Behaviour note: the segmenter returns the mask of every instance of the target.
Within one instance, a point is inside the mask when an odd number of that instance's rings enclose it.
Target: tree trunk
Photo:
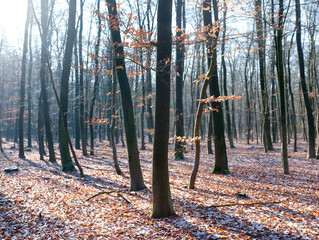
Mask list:
[[[76,5],[76,0],[69,0],[69,18],[68,23],[67,38],[64,56],[63,61],[63,65],[61,81],[60,103],[64,121],[63,122],[61,116],[59,116],[59,145],[61,157],[62,165],[62,171],[74,171],[75,167],[72,161],[69,150],[67,127],[67,117],[68,105],[69,83],[70,72],[72,60],[73,45],[76,33],[75,27]]]
[[[80,92],[80,125],[81,131],[82,149],[82,153],[85,157],[87,154],[87,139],[86,132],[85,115],[86,117],[85,110],[84,87],[84,66],[82,52],[82,42],[83,22],[83,9],[84,1],[82,0],[81,1],[80,10],[81,8],[80,17],[79,40],[79,54],[80,74],[80,80],[79,84]]]
[[[261,0],[255,0],[256,21],[257,37],[258,48],[259,62],[259,68],[260,66],[259,72],[262,101],[263,128],[263,139],[264,149],[266,153],[268,150],[273,150],[273,147],[271,139],[270,131],[269,108],[268,100],[267,87],[265,72],[265,65],[266,67],[265,60],[264,52],[265,44],[264,35],[261,11]]]
[[[227,70],[225,60],[225,52],[226,32],[226,24],[227,8],[227,4],[225,0],[224,1],[224,8],[225,8],[223,12],[223,27],[222,46],[221,58],[222,64],[223,74],[224,92],[224,96],[228,96],[227,87]],[[225,100],[226,119],[227,127],[227,134],[230,145],[230,148],[235,148],[233,140],[232,128],[231,124],[230,111],[229,104],[229,100]]]
[[[171,28],[172,20],[172,0],[159,0],[158,2],[157,25],[158,23],[157,46],[156,85],[156,98],[154,143],[153,150],[153,164],[152,177],[153,205],[152,218],[159,218],[173,216],[175,213],[171,196],[169,181],[168,160],[169,121],[170,117],[170,78],[172,47],[172,32]]]
[[[74,48],[75,68],[75,105],[74,110],[75,130],[75,148],[77,149],[81,149],[80,146],[80,95],[79,72],[78,53],[77,42],[77,38],[76,36],[74,43]]]
[[[292,91],[291,76],[290,59],[290,53],[292,46],[293,42],[293,38],[294,34],[293,34],[291,39],[290,46],[288,50],[287,64],[288,78],[288,88],[290,96],[291,101],[292,113],[292,123],[294,139],[294,152],[297,152],[297,134],[296,117],[296,113],[294,100],[294,96]]]
[[[301,25],[300,0],[295,0],[296,8],[296,39],[298,55],[299,62],[300,78],[300,83],[302,91],[304,102],[306,109],[308,124],[308,135],[309,139],[308,144],[308,152],[307,157],[310,158],[314,158],[316,157],[315,148],[315,130],[314,119],[311,105],[308,94],[308,89],[307,89],[305,73],[304,60],[302,45],[301,40]]]
[[[19,116],[19,158],[25,158],[24,149],[24,118],[25,98],[25,93],[26,73],[26,62],[28,47],[28,35],[30,19],[31,11],[31,0],[28,0],[28,4],[27,11],[25,26],[24,39],[23,49],[22,64],[21,78],[20,89],[20,95]]]
[[[29,42],[29,63],[28,82],[28,123],[27,134],[28,142],[27,146],[28,148],[32,148],[32,129],[31,125],[32,119],[32,104],[31,106],[32,98],[31,91],[32,77],[33,63],[32,44],[32,13],[31,15],[30,23]]]
[[[42,41],[41,50],[41,66],[40,71],[41,93],[43,107],[39,110],[43,111],[43,115],[46,135],[48,144],[49,156],[49,161],[52,162],[56,162],[54,147],[50,122],[50,116],[48,99],[47,95],[46,78],[46,56],[47,46],[48,24],[48,0],[42,0],[41,3],[41,24],[42,34],[41,43]]]
[[[283,33],[282,33],[284,25],[283,14],[283,0],[279,0],[279,9],[278,24],[277,29],[274,28],[275,43],[276,51],[277,75],[280,94],[280,118],[281,122],[280,127],[281,127],[280,131],[281,135],[281,162],[283,169],[284,174],[289,174],[288,158],[287,141],[287,132],[286,109],[285,86],[284,70],[283,61],[283,56],[282,37]],[[274,12],[272,9],[272,14],[272,18],[274,18]],[[275,28],[275,23],[273,19],[273,25]],[[274,8],[273,1],[272,1],[272,8]]]
[[[113,81],[112,86],[112,106],[110,106],[112,109],[112,117],[110,131],[110,136],[112,148],[113,157],[114,167],[118,175],[122,175],[123,173],[121,169],[120,168],[117,156],[117,152],[114,134],[115,124],[116,115],[115,108],[116,90],[116,72],[114,67]]]
[[[226,148],[224,130],[224,124],[223,111],[221,102],[214,101],[210,104],[213,110],[213,132],[214,136],[215,156],[215,164],[212,173],[216,173],[227,174],[229,173],[228,165]],[[214,26],[216,28],[215,33],[215,44],[212,48],[213,51],[211,63],[215,65],[213,73],[211,79],[209,88],[211,96],[218,98],[220,95],[218,79],[217,66],[217,50],[216,52],[217,45],[217,41],[220,29],[219,27],[218,10],[218,5],[217,0],[213,0],[213,5],[214,17],[215,21]]]
[[[96,98],[98,97],[99,83],[100,68],[99,63],[99,53],[101,37],[101,27],[100,4],[100,0],[97,0],[97,5],[98,25],[98,32],[97,41],[95,46],[94,65],[95,63],[94,76],[94,80],[95,78],[93,89],[92,97],[90,105],[89,118],[90,139],[91,142],[90,147],[90,155],[94,155],[94,138],[95,140],[94,131],[94,127],[95,123],[94,116],[94,110]]]
[[[145,188],[142,172],[140,164],[136,133],[134,121],[133,106],[130,87],[127,75],[125,66],[123,45],[121,39],[118,19],[117,10],[117,6],[115,0],[106,0],[107,5],[108,9],[109,19],[109,23],[114,51],[115,61],[115,66],[120,87],[122,104],[124,115],[124,122],[128,154],[129,167],[131,180],[131,190],[134,191],[140,190]]]
[[[183,97],[183,89],[184,61],[185,57],[184,56],[185,49],[184,42],[185,27],[185,23],[182,19],[182,11],[184,15],[183,6],[185,2],[181,0],[177,0],[176,5],[176,24],[177,28],[176,29],[176,94],[175,117],[176,131],[175,150],[174,154],[175,156],[175,160],[181,160],[185,159],[184,152],[185,145],[184,140],[184,118]]]

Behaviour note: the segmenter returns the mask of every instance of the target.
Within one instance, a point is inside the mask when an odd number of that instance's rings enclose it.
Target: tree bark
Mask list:
[[[59,145],[61,157],[62,165],[62,171],[74,171],[75,167],[70,156],[67,133],[67,117],[68,105],[69,83],[70,72],[72,60],[73,45],[76,33],[75,27],[76,7],[76,0],[69,0],[69,18],[68,23],[67,38],[64,56],[63,61],[63,65],[61,81],[60,103],[64,121],[63,122],[61,116],[59,116]]]
[[[261,91],[262,99],[262,105],[263,127],[263,139],[264,149],[266,153],[269,150],[273,150],[273,147],[271,139],[270,131],[269,108],[268,100],[267,87],[265,72],[265,68],[266,64],[265,65],[264,47],[265,49],[264,40],[264,35],[261,11],[261,0],[255,0],[256,23],[257,37],[258,48],[259,62],[259,74]]]
[[[224,130],[224,125],[223,110],[221,102],[214,101],[210,104],[213,110],[213,132],[214,136],[215,156],[215,164],[212,173],[216,173],[227,174],[229,173],[228,165],[226,148]],[[209,86],[210,95],[216,98],[220,97],[217,68],[217,41],[219,34],[220,29],[219,25],[218,12],[218,5],[217,0],[212,0],[213,4],[214,18],[215,21],[214,26],[216,29],[214,34],[216,39],[215,41],[215,45],[212,46],[212,57],[211,64],[215,65]]]
[[[45,67],[46,61],[47,42],[48,28],[48,0],[42,0],[41,3],[41,24],[42,34],[41,43],[42,41],[41,50],[41,65],[40,72],[41,92],[43,108],[40,110],[44,112],[43,113],[45,129],[48,145],[49,155],[49,161],[52,162],[56,162],[54,147],[51,128],[49,106],[47,94],[46,77],[46,65]]]
[[[131,190],[136,191],[141,190],[145,188],[142,172],[140,164],[136,133],[133,110],[133,106],[130,87],[127,75],[125,66],[123,45],[121,39],[119,26],[119,22],[117,12],[117,6],[115,0],[106,0],[108,11],[109,23],[114,51],[115,62],[115,66],[121,92],[121,96],[122,104],[124,115],[124,124],[126,136],[128,155],[129,166],[131,181]]]
[[[183,11],[183,5],[185,2],[181,0],[177,0],[176,5],[176,27],[177,25],[176,32],[176,94],[175,117],[176,131],[175,150],[174,154],[175,156],[175,160],[181,160],[185,159],[184,152],[185,145],[184,140],[184,118],[183,97],[183,88],[184,62],[185,58],[184,56],[185,48],[183,38],[184,40],[185,27],[185,23],[182,19],[182,11],[184,15],[185,14]]]
[[[80,80],[79,84],[80,92],[80,122],[82,146],[82,153],[85,157],[87,154],[87,142],[85,118],[86,114],[85,113],[85,108],[84,87],[84,66],[82,52],[82,46],[83,46],[82,42],[83,22],[83,8],[84,2],[85,1],[81,0],[80,11],[80,18],[79,39],[79,54],[80,74]]]
[[[277,30],[276,27],[275,22],[273,19],[274,33],[275,39],[276,55],[277,75],[280,94],[280,114],[281,122],[280,127],[281,139],[281,162],[283,169],[284,174],[289,174],[288,158],[287,141],[287,131],[286,108],[285,85],[284,71],[283,60],[283,55],[282,38],[284,25],[283,14],[283,0],[279,0],[279,12]],[[274,11],[272,10],[272,18],[274,19]],[[272,8],[274,8],[273,0],[272,1]]]
[[[89,118],[90,139],[91,142],[90,147],[90,155],[94,155],[94,138],[95,140],[94,131],[94,121],[95,121],[93,116],[94,114],[94,109],[96,98],[98,97],[99,83],[100,68],[99,65],[99,53],[101,37],[101,27],[100,4],[100,0],[97,0],[97,5],[98,25],[98,32],[97,41],[95,46],[94,65],[95,63],[94,76],[94,80],[95,78],[93,89],[92,97],[90,105]]]
[[[301,25],[300,0],[295,0],[296,8],[296,39],[298,55],[299,63],[300,79],[300,83],[302,91],[304,102],[306,108],[308,128],[308,135],[309,139],[308,144],[308,152],[307,157],[310,158],[314,158],[316,157],[315,148],[315,131],[314,118],[313,116],[311,104],[309,99],[305,73],[304,60],[303,52],[301,40]]]
[[[226,24],[227,8],[227,4],[225,0],[224,1],[224,8],[225,8],[223,12],[223,27],[222,46],[221,58],[222,64],[223,74],[224,92],[224,96],[228,96],[227,87],[227,71],[225,59],[225,54],[226,34]],[[230,148],[235,148],[233,140],[233,136],[231,123],[230,112],[229,104],[229,100],[225,100],[226,119],[227,127],[227,134],[230,146]]]
[[[28,123],[27,134],[28,142],[27,146],[28,148],[32,148],[32,129],[31,125],[32,119],[32,104],[31,106],[32,100],[31,90],[32,80],[33,61],[32,46],[32,13],[31,15],[30,23],[29,42],[29,63],[28,82]]]
[[[25,26],[24,39],[23,49],[22,64],[21,78],[20,87],[20,95],[19,116],[19,158],[25,158],[24,149],[24,118],[25,98],[25,93],[26,73],[26,62],[28,47],[28,35],[30,19],[31,11],[31,0],[28,0],[28,4],[27,11]]]
[[[171,196],[169,181],[168,158],[169,123],[170,115],[170,73],[172,49],[172,32],[171,28],[172,22],[172,0],[158,0],[158,9],[157,22],[158,26],[157,43],[156,80],[156,98],[154,143],[153,150],[153,164],[152,177],[153,205],[152,218],[159,218],[173,216],[175,213]]]

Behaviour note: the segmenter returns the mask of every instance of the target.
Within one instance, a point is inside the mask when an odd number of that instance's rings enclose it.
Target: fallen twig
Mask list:
[[[263,205],[274,204],[282,203],[279,201],[275,201],[271,202],[260,202],[244,203],[234,203],[219,205],[213,205],[207,206],[207,208],[212,207],[216,207],[214,208],[221,207],[236,206],[240,205],[243,206],[259,205]]]
[[[122,194],[119,193],[121,192],[125,192],[123,191],[119,191],[114,190],[110,191],[103,191],[96,194],[85,200],[87,201],[91,200],[91,199],[100,195],[105,194],[118,193],[116,194],[128,203],[130,204],[130,201],[125,198]]]

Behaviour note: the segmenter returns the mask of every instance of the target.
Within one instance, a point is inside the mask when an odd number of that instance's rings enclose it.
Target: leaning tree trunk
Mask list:
[[[310,100],[308,94],[308,89],[307,89],[305,72],[304,59],[302,46],[301,39],[301,25],[300,0],[296,0],[295,2],[296,6],[296,39],[298,55],[299,62],[300,78],[300,83],[302,91],[304,102],[306,109],[308,124],[308,135],[309,139],[308,144],[308,158],[314,158],[316,157],[315,148],[315,130],[314,119],[311,105]]]
[[[109,22],[111,34],[112,41],[114,50],[115,64],[116,71],[120,87],[122,104],[124,115],[124,122],[128,154],[129,167],[131,180],[131,190],[135,191],[140,190],[145,188],[142,172],[140,164],[136,133],[134,119],[133,106],[130,87],[126,71],[124,57],[124,52],[123,45],[121,40],[118,17],[117,12],[117,6],[115,0],[106,0],[107,5],[108,9]]]
[[[75,27],[76,7],[76,0],[69,0],[69,18],[68,23],[67,38],[64,56],[63,63],[62,75],[61,80],[61,87],[60,98],[61,108],[63,116],[63,122],[60,114],[59,119],[59,145],[61,157],[62,165],[62,171],[74,171],[75,167],[72,161],[70,154],[68,141],[67,124],[68,99],[69,89],[69,81],[72,58],[73,46],[74,40],[76,33]]]

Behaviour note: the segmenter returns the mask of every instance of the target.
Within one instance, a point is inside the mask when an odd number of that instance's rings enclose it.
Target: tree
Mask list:
[[[273,149],[270,132],[269,108],[268,100],[267,87],[265,71],[265,61],[264,50],[265,46],[264,39],[264,34],[262,18],[261,4],[261,0],[255,0],[256,23],[257,37],[258,50],[259,66],[259,74],[261,91],[262,101],[262,105],[263,127],[263,139],[264,149],[266,153],[269,150],[273,150]]]
[[[61,109],[63,116],[63,122],[60,114],[59,119],[59,145],[61,157],[62,165],[62,171],[74,171],[75,167],[72,161],[69,150],[68,136],[67,129],[67,117],[68,105],[69,85],[69,81],[72,59],[73,45],[76,33],[75,25],[76,9],[76,0],[69,0],[69,14],[67,36],[66,44],[63,61],[63,66],[61,80],[61,88],[60,97]]]
[[[295,106],[294,95],[292,90],[291,77],[291,67],[290,60],[291,52],[293,41],[294,33],[291,38],[290,45],[288,50],[287,63],[288,81],[288,88],[290,96],[291,101],[292,115],[292,120],[294,139],[294,152],[297,152],[297,134],[296,117],[296,113]]]
[[[299,65],[300,78],[300,82],[303,98],[306,109],[308,128],[308,138],[309,136],[308,145],[308,150],[307,157],[310,158],[314,158],[316,157],[315,148],[315,130],[314,119],[311,105],[308,94],[308,89],[307,89],[305,72],[304,59],[302,46],[301,39],[301,21],[300,0],[295,0],[296,9],[296,39],[298,55]]]
[[[175,118],[176,129],[175,152],[175,160],[180,160],[185,159],[184,150],[185,144],[183,140],[184,135],[184,119],[183,96],[183,86],[184,70],[185,48],[183,39],[185,38],[185,32],[186,26],[185,17],[182,17],[182,15],[185,16],[185,2],[181,0],[177,0],[176,5],[176,27],[177,25],[176,32],[176,107],[175,111],[176,111],[175,115],[176,119]]]
[[[152,186],[153,197],[152,199],[153,203],[152,218],[159,218],[173,216],[175,213],[172,201],[169,182],[168,159],[169,120],[170,114],[170,73],[172,49],[172,32],[171,28],[172,20],[172,0],[159,0],[158,5],[157,26],[158,24],[157,35],[157,49],[156,72],[156,95],[155,118],[155,126],[153,152]]]
[[[218,173],[225,174],[229,173],[228,165],[226,148],[224,131],[224,127],[223,110],[221,102],[217,101],[211,101],[211,107],[213,111],[213,134],[215,150],[215,163],[213,168],[212,173]],[[215,40],[216,44],[212,48],[213,52],[212,53],[212,58],[210,64],[214,64],[213,71],[209,85],[210,96],[214,98],[220,97],[217,68],[217,53],[216,49],[217,45],[217,40]],[[217,0],[213,0],[214,24],[214,38],[218,39],[219,34],[220,30],[218,14],[218,4]]]
[[[126,137],[128,156],[129,168],[130,172],[131,184],[131,191],[137,191],[145,188],[142,172],[140,164],[136,133],[134,119],[132,97],[125,66],[123,45],[121,40],[119,24],[116,1],[114,0],[106,0],[107,5],[108,9],[108,19],[113,47],[114,53],[114,57],[116,73],[118,78],[121,94],[122,105],[124,114],[124,124]]]
[[[94,118],[93,118],[95,102],[98,95],[99,83],[100,68],[99,63],[99,53],[101,37],[101,27],[100,4],[100,0],[98,0],[97,3],[98,29],[97,33],[98,31],[97,41],[95,46],[94,65],[95,63],[94,76],[94,83],[92,97],[90,105],[89,117],[90,133],[90,138],[91,142],[90,149],[90,155],[94,155],[94,137],[95,139],[94,132]]]
[[[110,136],[112,148],[113,157],[114,167],[118,175],[122,175],[123,174],[122,170],[121,170],[118,162],[116,145],[115,140],[114,134],[116,115],[115,107],[116,91],[116,77],[117,79],[115,68],[112,70],[114,71],[112,85],[112,107],[111,105],[112,111],[112,117],[110,131]]]
[[[40,75],[41,89],[40,98],[41,104],[41,108],[39,107],[44,122],[46,135],[47,137],[49,153],[49,162],[56,162],[55,154],[52,135],[50,120],[50,116],[48,99],[47,95],[46,76],[47,76],[46,71],[46,56],[47,52],[48,24],[49,24],[48,19],[48,0],[41,0],[41,27],[42,31],[41,46],[41,58]]]
[[[82,52],[82,48],[83,44],[82,43],[83,23],[83,8],[84,2],[85,1],[81,0],[80,9],[80,18],[79,39],[79,54],[80,74],[80,80],[79,84],[80,92],[80,122],[82,146],[82,153],[85,157],[87,154],[87,142],[85,118],[85,108],[84,87],[84,68]]]
[[[32,116],[32,108],[31,104],[32,100],[31,88],[32,82],[32,76],[33,62],[32,43],[32,13],[31,16],[30,22],[29,39],[29,63],[28,82],[27,90],[28,92],[28,117],[27,132],[28,142],[27,146],[28,148],[32,148],[32,132],[31,128]]]
[[[224,91],[224,96],[228,96],[227,87],[227,70],[225,60],[225,53],[226,33],[226,24],[227,8],[227,4],[225,0],[224,1],[224,8],[225,8],[223,12],[223,27],[222,44],[222,48],[221,57],[223,73]],[[234,146],[232,130],[230,114],[229,101],[225,99],[226,120],[227,126],[227,134],[230,145],[230,148],[234,148],[236,146]]]
[[[22,62],[21,80],[20,91],[20,96],[19,117],[19,158],[25,158],[24,149],[24,115],[25,101],[25,97],[26,67],[26,62],[28,47],[28,35],[30,19],[31,11],[31,0],[28,0],[27,14],[26,19],[24,37],[23,51]]]
[[[277,75],[280,94],[280,116],[281,122],[280,126],[281,126],[280,130],[281,136],[281,161],[284,173],[285,174],[289,174],[288,160],[287,145],[287,132],[286,109],[285,86],[284,70],[283,61],[283,53],[282,40],[284,24],[283,8],[284,8],[283,4],[283,0],[280,0],[279,3],[278,22],[276,26],[274,19],[274,4],[272,0],[272,19],[274,30],[275,47],[276,51],[276,57]]]

